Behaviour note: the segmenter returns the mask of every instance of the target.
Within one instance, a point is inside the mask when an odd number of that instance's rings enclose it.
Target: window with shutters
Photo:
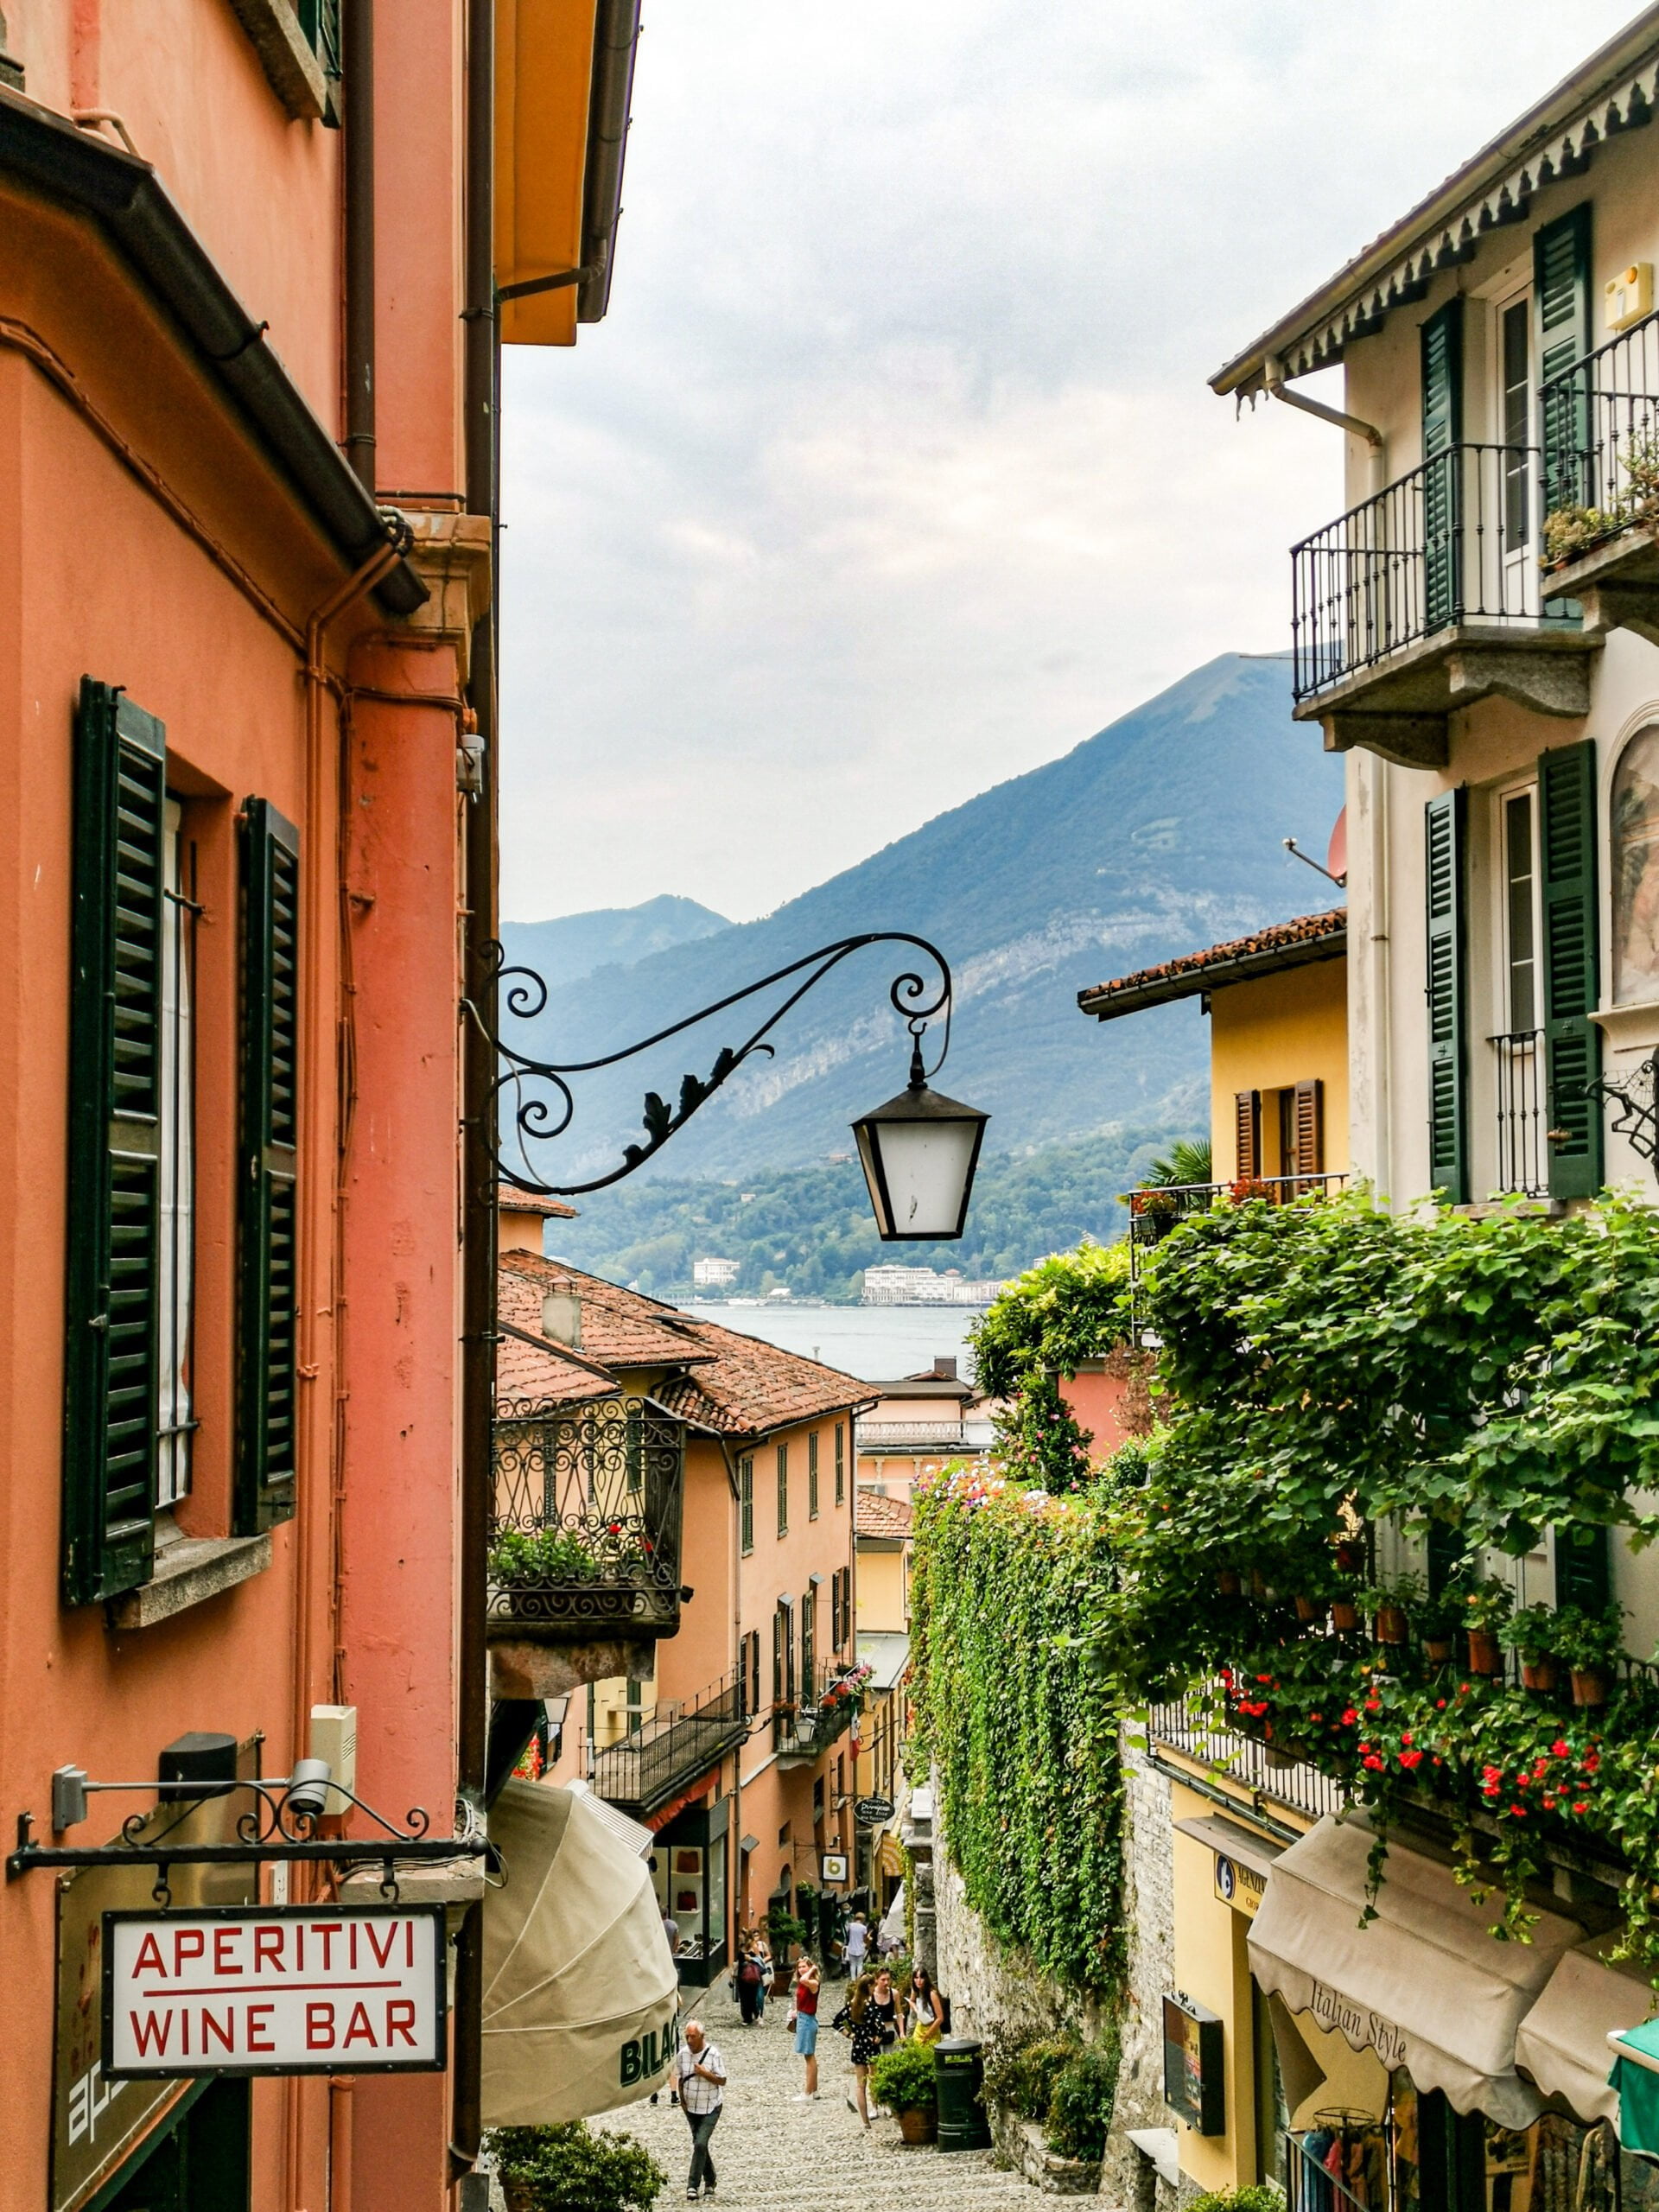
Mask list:
[[[745,1455],[739,1461],[740,1525],[741,1550],[745,1554],[753,1552],[754,1539],[754,1464],[753,1455]]]
[[[190,1492],[193,1431],[193,1330],[195,1200],[194,1064],[196,918],[194,848],[187,845],[182,829],[183,810],[178,800],[168,798],[164,809],[162,928],[162,1022],[160,1045],[157,1461],[156,1501],[159,1508],[171,1507]]]
[[[808,1504],[809,1520],[819,1518],[819,1431],[810,1432],[808,1438]]]
[[[1430,632],[1452,620],[1463,606],[1464,526],[1462,499],[1463,299],[1455,297],[1426,321],[1421,333],[1422,426],[1423,584],[1425,626]]]
[[[1543,1013],[1549,1193],[1554,1198],[1592,1197],[1603,1183],[1603,1120],[1600,1104],[1588,1088],[1601,1076],[1601,1033],[1592,1018],[1599,1002],[1599,920],[1596,753],[1593,740],[1547,751],[1539,760],[1541,904],[1542,918]]]
[[[1536,232],[1534,241],[1534,282],[1545,515],[1586,502],[1590,490],[1591,374],[1584,361],[1590,350],[1591,210],[1587,202]]]
[[[1260,1091],[1249,1090],[1235,1094],[1235,1179],[1241,1181],[1253,1180],[1262,1176],[1262,1103]]]
[[[1491,994],[1497,1024],[1488,1040],[1492,1065],[1496,1133],[1494,1192],[1539,1196],[1548,1187],[1541,1003],[1539,807],[1536,780],[1530,779],[1496,791],[1489,831],[1495,905],[1490,923],[1497,957]]]
[[[1469,1195],[1465,1049],[1465,949],[1466,797],[1462,787],[1431,799],[1426,806],[1427,1010],[1429,1051],[1429,1141],[1431,1183],[1452,1204],[1465,1204]]]
[[[776,1446],[777,1535],[780,1539],[787,1535],[789,1525],[789,1491],[788,1446],[786,1443],[780,1443]]]
[[[845,1503],[846,1434],[844,1424],[837,1423],[835,1431],[835,1502],[837,1507]]]
[[[1659,726],[1649,726],[1631,739],[1620,755],[1612,785],[1611,836],[1613,995],[1617,1004],[1641,1003],[1659,998]]]
[[[803,1697],[810,1700],[814,1696],[816,1678],[817,1590],[810,1586],[802,1594],[800,1604],[800,1679]]]

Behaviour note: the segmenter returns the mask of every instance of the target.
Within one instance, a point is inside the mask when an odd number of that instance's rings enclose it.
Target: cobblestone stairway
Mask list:
[[[904,2145],[895,2120],[880,2113],[868,2135],[844,2101],[853,2081],[846,2040],[829,2031],[828,2019],[843,1999],[840,1989],[825,1991],[824,2024],[820,2035],[820,2098],[811,2104],[791,2101],[801,2085],[803,2069],[785,2024],[786,2001],[771,1998],[764,2021],[753,2030],[743,2028],[722,1986],[696,2003],[696,2012],[722,2050],[729,2075],[725,2107],[712,2144],[720,2183],[715,2205],[738,2207],[738,2212],[1035,2212],[1046,2200],[1017,2175],[994,2168],[989,2152],[951,2153]],[[690,2143],[687,2123],[664,2092],[658,2106],[640,2102],[607,2116],[599,2125],[628,2132],[644,2141],[671,2176],[658,2212],[683,2204]]]

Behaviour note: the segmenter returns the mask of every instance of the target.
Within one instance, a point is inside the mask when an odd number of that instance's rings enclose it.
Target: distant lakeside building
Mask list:
[[[964,1279],[957,1269],[940,1272],[927,1267],[883,1265],[864,1270],[861,1301],[865,1306],[904,1306],[941,1305],[980,1307],[988,1306],[1006,1286],[1000,1281]]]
[[[742,1264],[735,1260],[710,1256],[695,1259],[692,1271],[694,1287],[700,1289],[728,1287],[737,1281]]]

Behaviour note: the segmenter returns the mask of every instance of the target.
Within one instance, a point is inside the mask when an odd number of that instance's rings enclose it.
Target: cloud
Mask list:
[[[1379,0],[1334,9],[1318,0],[1170,0],[1153,12],[1116,0],[918,0],[760,11],[730,0],[652,11],[641,47],[613,308],[572,353],[510,352],[505,384],[505,911],[523,918],[682,892],[740,918],[765,911],[982,788],[1054,756],[1197,663],[1224,649],[1278,651],[1287,642],[1287,545],[1340,505],[1339,440],[1284,410],[1236,423],[1205,377],[1620,24],[1626,0]]]

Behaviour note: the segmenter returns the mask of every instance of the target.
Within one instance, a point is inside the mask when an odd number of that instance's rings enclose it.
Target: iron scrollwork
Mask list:
[[[1586,1097],[1598,1099],[1617,1109],[1610,1124],[1611,1133],[1624,1136],[1633,1151],[1659,1171],[1659,1052],[1656,1052],[1621,1081],[1603,1077],[1585,1085]]]
[[[875,944],[913,946],[938,966],[938,982],[909,969],[893,979],[887,996],[918,1045],[929,1020],[944,1016],[944,1040],[932,1073],[948,1052],[952,986],[949,964],[936,945],[908,932],[872,931],[823,947],[620,1051],[584,1061],[557,1063],[538,1059],[494,1037],[499,1068],[487,1104],[493,1154],[501,1180],[537,1195],[570,1197],[592,1193],[624,1179],[649,1160],[750,1058],[774,1055],[767,1036],[801,999],[852,954]],[[620,1166],[585,1182],[556,1185],[535,1173],[529,1147],[556,1141],[569,1130],[576,1109],[572,1079],[625,1063],[723,1011],[792,980],[793,987],[740,1045],[721,1046],[706,1077],[687,1072],[674,1106],[654,1090],[645,1095],[643,1119],[647,1141],[624,1146]],[[505,989],[506,1011],[517,1020],[533,1020],[545,1010],[550,996],[547,982],[528,967],[506,964],[504,947],[493,949],[493,982]]]

